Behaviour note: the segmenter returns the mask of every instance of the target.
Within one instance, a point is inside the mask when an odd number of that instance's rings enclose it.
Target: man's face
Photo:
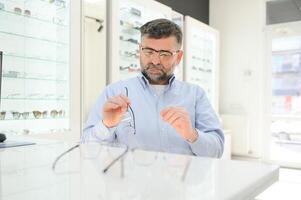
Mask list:
[[[166,38],[157,39],[151,38],[144,36],[142,39],[140,46],[140,60],[141,70],[143,74],[144,74],[151,84],[160,84],[158,85],[168,84],[168,80],[172,75],[176,66],[181,60],[183,53],[179,48],[180,48],[175,37],[173,36]]]

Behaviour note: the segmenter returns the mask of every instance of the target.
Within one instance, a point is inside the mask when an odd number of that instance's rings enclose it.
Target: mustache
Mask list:
[[[146,65],[146,68],[144,69],[148,70],[152,68],[158,69],[162,71],[165,71],[163,69],[165,68],[161,65],[160,64],[156,65],[152,64],[150,64]]]

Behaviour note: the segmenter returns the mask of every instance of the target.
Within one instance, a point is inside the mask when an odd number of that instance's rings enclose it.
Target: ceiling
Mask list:
[[[268,1],[266,7],[267,5],[266,15],[267,19],[266,23],[269,24],[273,24],[289,22],[297,21],[301,21],[301,0],[275,0],[273,1]]]

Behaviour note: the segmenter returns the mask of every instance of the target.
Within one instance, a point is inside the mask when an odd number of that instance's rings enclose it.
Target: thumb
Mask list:
[[[121,108],[121,112],[124,113],[126,112],[128,108],[123,106]]]

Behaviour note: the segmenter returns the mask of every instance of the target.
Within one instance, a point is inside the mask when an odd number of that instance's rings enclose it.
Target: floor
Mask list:
[[[301,170],[298,170],[281,168],[279,174],[279,181],[273,185],[257,197],[256,200],[301,200]]]

